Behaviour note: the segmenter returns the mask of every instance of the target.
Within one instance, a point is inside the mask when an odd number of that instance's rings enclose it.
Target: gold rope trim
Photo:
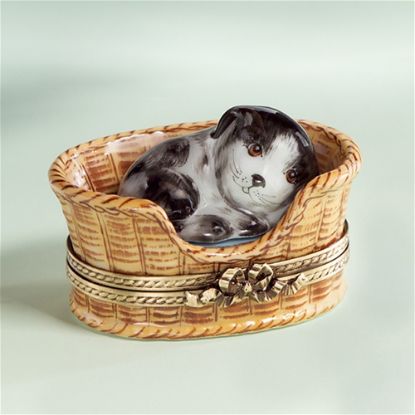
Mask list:
[[[100,269],[87,264],[77,258],[69,237],[67,243],[67,264],[73,271],[89,281],[94,282],[100,285],[123,289],[145,291],[170,291],[203,289],[209,287],[213,284],[220,278],[220,274],[210,273],[169,276],[141,276],[124,274],[112,272]],[[298,274],[310,268],[314,268],[320,265],[327,263],[336,258],[345,251],[349,243],[348,234],[348,225],[345,221],[344,233],[341,239],[322,250],[304,256],[269,264],[275,274],[280,277],[287,276],[291,278],[294,273]]]
[[[162,292],[153,290],[144,291],[120,289],[94,283],[79,274],[67,263],[67,274],[70,281],[78,290],[93,298],[110,301],[114,303],[147,306],[179,306],[186,305],[190,307],[202,307],[213,303],[226,307],[248,298],[258,302],[267,302],[279,295],[289,296],[294,294],[307,285],[315,283],[331,277],[341,271],[347,262],[349,255],[348,243],[340,255],[326,263],[290,274],[279,275],[271,264],[254,264],[249,268],[245,269],[239,268],[230,268],[224,271],[221,275],[211,286],[204,289],[167,291]]]

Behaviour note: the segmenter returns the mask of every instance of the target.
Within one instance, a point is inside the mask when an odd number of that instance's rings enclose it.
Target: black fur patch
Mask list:
[[[228,110],[221,118],[213,135],[214,139],[222,136],[229,127],[230,129],[227,134],[226,140],[221,141],[224,145],[228,140],[240,140],[246,145],[257,143],[261,145],[266,153],[277,135],[292,135],[299,143],[300,147],[311,146],[310,141],[306,133],[298,123],[285,114],[277,110],[267,107],[237,106]],[[230,128],[231,124],[234,127]]]
[[[166,169],[147,171],[147,185],[142,198],[148,199],[156,202],[165,210],[170,220],[176,220],[183,219],[193,214],[197,207],[200,199],[198,190],[195,188],[193,180],[188,176]]]
[[[127,174],[126,179],[135,174],[144,170],[149,170],[159,168],[170,168],[183,166],[187,161],[189,154],[190,144],[187,138],[179,138],[175,139],[169,140],[157,146],[149,151],[141,158],[131,166]]]
[[[205,154],[202,160],[202,164],[201,162],[202,167],[207,166],[209,162],[207,155]]]

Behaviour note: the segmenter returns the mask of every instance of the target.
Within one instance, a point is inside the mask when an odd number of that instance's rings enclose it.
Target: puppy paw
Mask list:
[[[245,221],[241,221],[239,224],[240,229],[241,229],[238,234],[238,236],[243,237],[250,237],[260,235],[268,231],[270,227],[268,223],[260,219],[256,218],[250,218]]]
[[[219,241],[226,239],[232,235],[233,229],[228,221],[215,215],[194,215],[183,221],[174,221],[173,224],[180,237],[191,242],[198,242],[207,243]]]

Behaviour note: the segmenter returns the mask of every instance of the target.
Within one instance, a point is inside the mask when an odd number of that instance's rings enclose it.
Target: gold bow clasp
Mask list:
[[[193,293],[186,290],[186,305],[193,307],[201,307],[213,303],[227,307],[239,302],[246,298],[251,298],[258,302],[265,302],[269,301],[277,296],[282,292],[287,295],[295,294],[298,291],[308,282],[308,278],[302,273],[298,275],[289,281],[282,281],[275,276],[272,267],[267,264],[254,264],[251,268],[247,269],[237,268],[230,268],[225,270],[213,286],[198,293]]]

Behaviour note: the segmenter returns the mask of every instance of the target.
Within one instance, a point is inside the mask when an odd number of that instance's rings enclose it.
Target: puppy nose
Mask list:
[[[265,180],[261,175],[257,174],[253,174],[252,177],[252,186],[259,187],[265,187]]]

